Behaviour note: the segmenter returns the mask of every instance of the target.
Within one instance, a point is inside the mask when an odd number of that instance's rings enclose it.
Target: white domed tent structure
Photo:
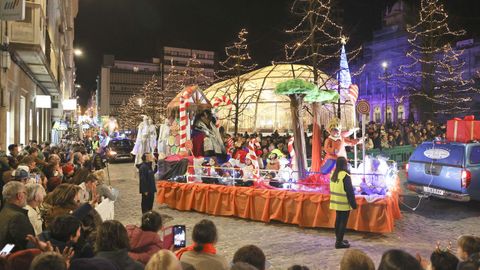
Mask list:
[[[274,93],[277,84],[292,79],[302,79],[306,81],[313,82],[313,72],[311,67],[306,65],[292,64],[278,64],[264,67],[250,72],[237,77],[216,83],[204,90],[205,95],[213,102],[215,98],[225,98],[234,102],[236,99],[238,84],[243,90],[239,91],[239,103],[241,104],[239,112],[239,132],[247,131],[270,132],[277,130],[280,132],[292,131],[291,125],[290,104],[289,98],[283,95],[278,95]],[[220,121],[220,125],[224,126],[227,132],[233,132],[234,128],[233,120],[235,111],[232,105],[227,105],[219,108],[218,114]],[[336,113],[336,106],[326,105],[322,107],[320,123],[326,126]],[[336,89],[337,85],[336,81],[326,74],[321,72],[318,85],[322,89]],[[342,123],[344,127],[351,127],[353,124],[351,117],[352,106],[347,103],[347,105],[342,105]],[[305,126],[311,124],[313,118],[307,113],[305,113],[304,122]],[[343,103],[346,97],[341,97]]]

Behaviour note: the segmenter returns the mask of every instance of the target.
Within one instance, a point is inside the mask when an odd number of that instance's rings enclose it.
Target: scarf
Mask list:
[[[207,243],[209,244],[203,244],[202,246],[202,250],[199,252],[202,252],[210,254],[216,254],[216,249],[212,243]],[[194,243],[194,244],[187,247],[181,249],[176,252],[176,257],[180,260],[182,255],[186,252],[190,251],[194,251],[194,248],[199,244]]]

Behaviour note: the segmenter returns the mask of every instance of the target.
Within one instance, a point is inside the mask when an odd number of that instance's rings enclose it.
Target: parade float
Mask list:
[[[244,149],[245,155],[243,163],[233,157],[220,162],[221,152],[209,157],[195,156],[188,163],[188,168],[182,168],[185,174],[180,184],[174,176],[168,181],[157,181],[157,202],[166,204],[178,210],[194,211],[223,216],[233,216],[265,222],[269,222],[274,220],[306,227],[325,227],[330,228],[334,227],[335,213],[329,209],[330,193],[328,185],[331,171],[335,165],[332,160],[339,156],[347,156],[345,147],[351,139],[351,146],[361,145],[362,138],[356,138],[356,120],[342,121],[332,115],[324,126],[329,127],[330,137],[324,142],[314,135],[313,147],[321,152],[324,147],[328,155],[314,155],[313,163],[318,165],[307,168],[305,156],[304,132],[305,116],[302,109],[304,104],[314,102],[329,106],[340,98],[344,103],[354,107],[358,93],[358,88],[350,83],[345,85],[345,79],[339,75],[340,89],[347,88],[339,93],[330,89],[320,89],[304,78],[277,79],[275,85],[270,85],[268,79],[260,80],[261,87],[267,87],[271,90],[262,89],[260,93],[250,93],[260,100],[265,94],[272,99],[283,100],[282,121],[288,122],[294,135],[288,142],[288,154],[280,158],[280,169],[274,173],[270,170],[260,169],[259,144],[257,138],[249,138]],[[360,155],[356,149],[351,171],[358,208],[351,212],[347,227],[355,230],[382,233],[394,231],[395,220],[401,217],[399,206],[398,171],[395,163],[381,157],[370,157],[363,154],[361,159],[356,157]],[[218,91],[207,90],[207,96],[217,104],[220,99],[224,104],[224,110],[219,110],[218,115],[228,115],[230,110],[228,100],[231,95],[225,90],[228,83],[222,86],[219,82],[215,87]],[[177,118],[189,120],[183,123],[185,140],[180,140],[179,148],[187,146],[181,142],[190,142],[188,129],[194,118],[182,114],[180,108]],[[255,103],[251,110],[258,113],[260,104]],[[273,68],[263,76],[272,76]],[[355,119],[354,110],[349,110],[353,114],[348,119]],[[184,96],[187,92],[183,90],[178,96]],[[258,121],[258,115],[254,115],[254,123]],[[249,78],[255,78],[255,74],[254,70]],[[232,142],[226,141],[227,149]],[[284,70],[293,74],[303,74]],[[205,97],[205,105],[210,103]],[[269,117],[273,116],[270,108]],[[286,65],[292,68],[296,65]],[[349,138],[352,133],[354,138]]]

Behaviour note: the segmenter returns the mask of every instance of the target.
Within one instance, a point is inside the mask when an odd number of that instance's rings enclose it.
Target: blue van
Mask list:
[[[467,143],[445,142],[436,141],[434,142],[425,142],[418,146],[412,154],[406,166],[407,178],[407,188],[418,193],[458,201],[469,201],[471,200],[480,201],[480,143]]]

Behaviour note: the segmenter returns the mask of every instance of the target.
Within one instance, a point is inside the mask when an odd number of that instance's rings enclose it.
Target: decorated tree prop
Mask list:
[[[437,114],[463,113],[470,110],[473,93],[478,93],[479,89],[474,86],[474,81],[464,79],[465,63],[461,57],[464,51],[452,49],[451,42],[455,39],[465,34],[465,30],[452,31],[448,24],[448,15],[439,0],[421,0],[421,6],[418,17],[418,22],[406,29],[409,36],[408,40],[411,49],[405,55],[410,59],[410,63],[399,67],[397,72],[380,77],[387,83],[401,88],[407,96],[411,97],[413,102],[425,112],[421,120],[425,120]]]
[[[317,87],[313,84],[300,79],[292,79],[278,84],[275,90],[275,94],[285,95],[290,98],[290,105],[294,135],[294,146],[296,161],[295,163],[298,169],[298,173],[299,179],[305,178],[306,164],[306,159],[305,142],[302,111],[304,99],[310,92],[317,91]]]
[[[332,11],[332,0],[294,0],[291,9],[291,13],[298,18],[298,22],[291,28],[285,31],[293,37],[285,47],[285,57],[287,62],[292,63],[302,63],[310,66],[313,73],[313,83],[317,85],[319,89],[328,89],[335,83],[333,79],[340,70],[337,65],[341,50],[346,41],[343,32],[343,27],[335,22]],[[316,102],[312,103],[313,117],[312,159],[312,169],[319,170],[321,165],[321,158],[322,132],[320,122],[322,104]],[[361,52],[361,47],[352,50],[349,54],[349,59],[353,59]],[[322,71],[331,71],[331,77],[327,79],[323,79],[320,75]],[[340,114],[340,99],[337,100],[337,113]]]
[[[232,45],[225,48],[225,52],[227,56],[226,60],[219,63],[221,68],[216,74],[220,80],[231,80],[234,84],[233,91],[225,93],[227,98],[232,101],[233,118],[234,126],[234,133],[238,134],[239,117],[243,111],[247,108],[248,104],[255,100],[257,95],[242,95],[245,91],[244,87],[246,80],[241,79],[241,75],[253,70],[257,66],[251,59],[247,43],[247,35],[248,33],[246,29],[242,29],[238,35],[238,40]]]

